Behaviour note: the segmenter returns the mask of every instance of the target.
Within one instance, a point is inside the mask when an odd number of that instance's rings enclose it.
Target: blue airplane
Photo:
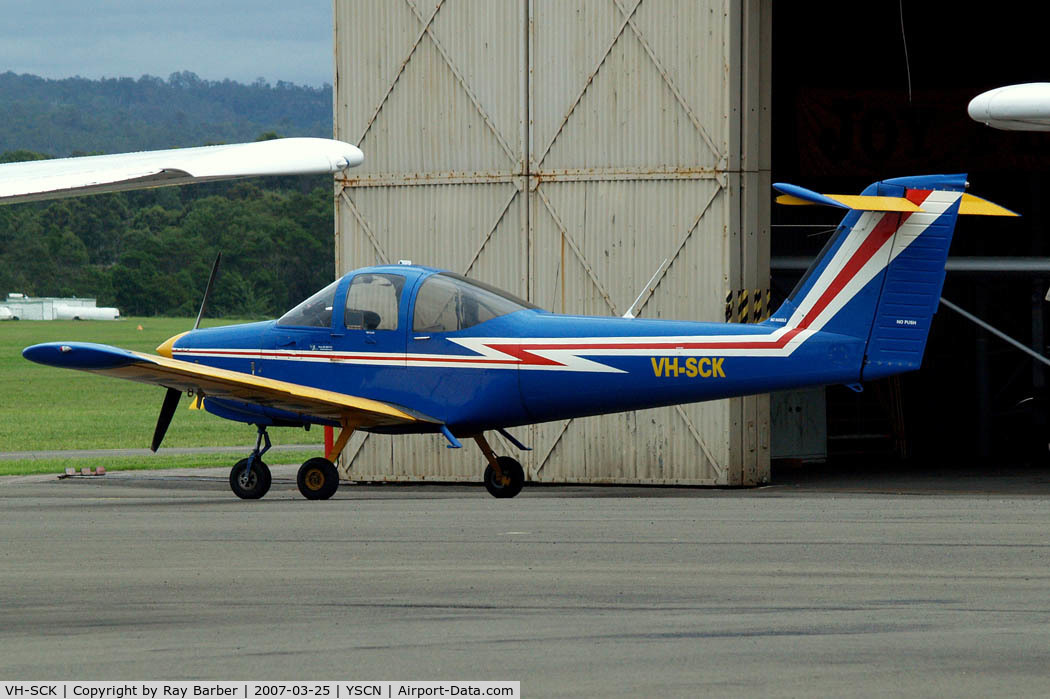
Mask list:
[[[779,203],[829,205],[847,210],[845,217],[795,289],[766,322],[750,324],[557,315],[482,282],[445,271],[412,264],[365,267],[344,275],[276,320],[188,331],[169,339],[152,355],[91,343],[46,343],[25,348],[23,355],[34,362],[160,385],[168,388],[152,444],[156,451],[183,392],[217,416],[257,426],[257,447],[230,470],[231,489],[241,498],[261,498],[270,487],[270,472],[262,458],[269,446],[268,427],[327,425],[340,430],[327,454],[304,462],[297,475],[298,488],[307,499],[330,499],[340,480],[333,462],[355,429],[388,434],[435,433],[459,448],[461,438],[474,438],[486,458],[484,485],[494,497],[514,497],[526,479],[518,460],[494,454],[483,433],[498,431],[520,450],[526,448],[506,431],[518,425],[702,401],[810,385],[852,384],[918,369],[945,275],[944,267],[958,214],[1017,215],[967,193],[964,174],[894,178],[870,185],[861,195],[827,195],[779,183]]]

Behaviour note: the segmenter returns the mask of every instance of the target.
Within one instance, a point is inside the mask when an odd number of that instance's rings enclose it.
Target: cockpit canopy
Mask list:
[[[537,309],[534,305],[489,285],[452,273],[444,272],[427,277],[417,293],[413,321],[413,331],[433,333],[462,330],[484,322],[493,318],[525,309]]]
[[[412,331],[434,333],[462,330],[506,314],[537,307],[495,287],[450,272],[441,272],[427,276],[417,290],[412,319]],[[397,330],[406,277],[401,274],[382,272],[359,272],[352,278],[345,297],[344,325],[347,329],[380,330]],[[284,326],[328,328],[332,325],[333,308],[340,300],[335,297],[341,280],[337,280],[299,304],[279,319],[278,324]]]

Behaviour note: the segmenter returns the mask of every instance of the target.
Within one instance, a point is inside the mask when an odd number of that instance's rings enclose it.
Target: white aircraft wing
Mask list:
[[[1050,83],[1027,83],[999,87],[983,93],[972,99],[968,106],[968,113],[972,119],[997,129],[1019,131],[1050,131]]]
[[[316,138],[289,138],[258,142],[236,144],[0,164],[0,204],[59,198],[81,195],[258,176],[334,173],[361,164],[364,159],[363,153],[354,145],[336,140]]]

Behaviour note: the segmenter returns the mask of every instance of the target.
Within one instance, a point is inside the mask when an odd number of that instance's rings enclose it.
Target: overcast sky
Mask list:
[[[145,74],[166,78],[175,71],[190,71],[208,80],[231,79],[249,83],[261,77],[274,84],[279,80],[314,86],[332,82],[332,0],[0,0],[0,72],[30,73],[50,78],[80,77],[139,77]]]

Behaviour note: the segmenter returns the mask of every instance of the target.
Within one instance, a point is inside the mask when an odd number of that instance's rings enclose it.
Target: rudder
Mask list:
[[[861,376],[863,381],[919,369],[945,278],[945,267],[965,185],[965,175],[900,178],[875,185],[881,195],[904,197],[920,206],[922,211],[902,215],[903,220],[894,235],[866,350]]]

